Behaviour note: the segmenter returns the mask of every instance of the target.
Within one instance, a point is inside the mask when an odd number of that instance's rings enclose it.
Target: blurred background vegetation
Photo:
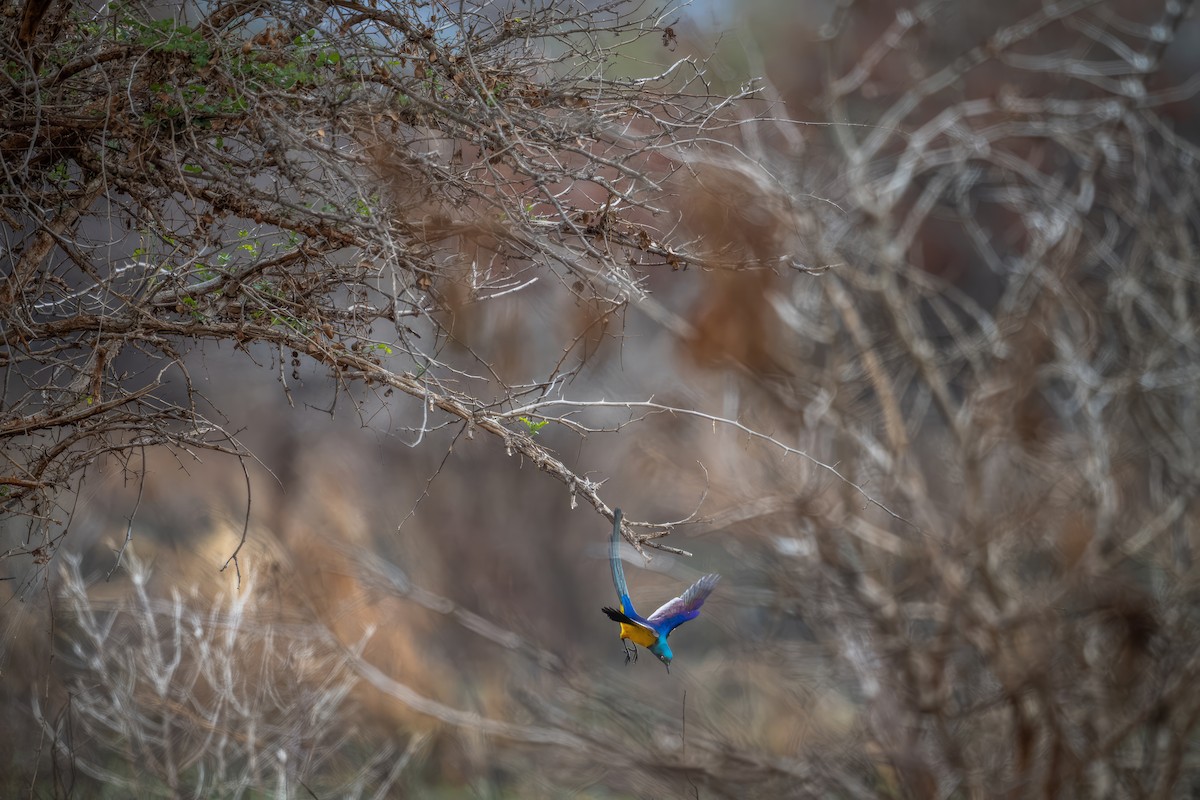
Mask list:
[[[392,4],[234,4],[199,10],[6,2],[5,225],[5,515],[0,533],[0,790],[5,796],[1171,798],[1200,792],[1200,639],[1196,565],[1200,404],[1197,22],[1188,2],[707,1],[664,12],[634,3],[468,3],[483,44],[468,75],[459,5],[399,0]],[[637,600],[651,609],[708,571],[724,576],[701,618],[676,632],[671,674],[649,657],[628,666],[601,606],[613,602],[606,547],[611,506],[623,508],[644,551],[626,565]],[[391,106],[355,92],[377,65]],[[389,24],[412,63],[381,62]],[[151,264],[153,280],[134,286],[120,264]],[[113,396],[130,417],[91,414]],[[328,207],[295,202],[311,185]]]

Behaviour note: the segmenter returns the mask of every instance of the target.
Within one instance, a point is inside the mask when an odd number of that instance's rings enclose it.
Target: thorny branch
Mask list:
[[[323,366],[343,388],[361,382],[413,398],[415,442],[445,423],[489,434],[606,513],[603,497],[515,422],[524,416],[583,434],[628,425],[603,413],[705,420],[753,441],[704,459],[711,439],[638,429],[680,482],[678,464],[701,461],[716,510],[695,516],[736,530],[738,583],[708,619],[726,623],[700,685],[752,697],[756,715],[701,723],[689,689],[687,758],[670,749],[663,720],[587,669],[585,685],[529,631],[507,631],[482,614],[365,564],[363,583],[403,597],[545,667],[510,718],[445,702],[365,657],[356,674],[422,715],[505,742],[558,748],[567,786],[591,783],[596,752],[641,793],[798,797],[1175,797],[1196,782],[1200,629],[1194,585],[1200,467],[1198,286],[1200,153],[1191,119],[1198,82],[1166,57],[1194,46],[1188,3],[1079,3],[921,3],[878,17],[880,4],[841,3],[809,32],[822,39],[772,77],[770,115],[722,105],[697,62],[684,59],[648,80],[614,79],[606,43],[661,37],[663,17],[611,2],[597,18],[571,4],[543,4],[524,17],[478,2],[454,23],[395,4],[291,5],[249,24],[258,6],[223,5],[195,27],[143,18],[67,19],[92,45],[66,54],[47,35],[12,53],[26,73],[6,77],[1,163],[12,179],[2,210],[9,251],[29,255],[3,286],[6,406],[10,434],[2,451],[10,508],[48,520],[53,496],[90,457],[154,442],[240,451],[235,440],[197,415],[204,402],[186,372],[188,349],[235,341],[251,359],[275,359],[283,382],[303,358]],[[646,391],[635,401],[563,400],[571,372],[556,341],[542,380],[503,375],[451,319],[489,302],[549,290],[592,311],[596,331],[626,307],[646,314],[695,362],[686,376],[715,373],[727,411]],[[711,284],[689,311],[649,294],[648,273],[693,264]],[[168,361],[184,390],[166,397],[158,360]],[[685,185],[688,213],[675,215],[663,193]],[[103,209],[131,225],[87,227]],[[33,537],[19,551],[45,558]]]
[[[456,314],[548,281],[585,303],[611,309],[633,296],[654,307],[641,283],[656,265],[676,269],[706,257],[672,241],[661,189],[696,142],[739,121],[723,114],[730,98],[710,91],[701,61],[681,57],[655,74],[636,78],[610,66],[624,49],[659,36],[664,10],[625,0],[586,5],[550,4],[519,13],[487,0],[434,11],[421,1],[225,4],[213,8],[137,6],[69,7],[55,24],[27,21],[20,35],[3,38],[10,69],[0,89],[0,148],[6,188],[0,196],[0,243],[13,257],[0,285],[0,362],[5,388],[0,423],[6,512],[29,516],[27,543],[13,552],[43,552],[58,497],[98,458],[159,445],[248,456],[238,440],[202,410],[205,401],[187,369],[193,354],[220,343],[278,362],[285,392],[288,362],[295,383],[304,359],[328,370],[343,391],[360,384],[389,387],[489,435],[563,482],[599,510],[608,510],[591,484],[489,410],[505,386],[499,375],[476,380],[471,366],[443,357]]]

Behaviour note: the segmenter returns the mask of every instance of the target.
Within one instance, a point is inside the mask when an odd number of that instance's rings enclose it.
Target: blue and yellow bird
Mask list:
[[[649,650],[669,669],[674,654],[668,644],[668,637],[675,628],[699,615],[701,606],[714,589],[720,577],[716,574],[709,574],[702,577],[679,596],[667,602],[646,618],[638,614],[630,599],[620,554],[622,511],[614,508],[614,521],[610,549],[610,560],[613,580],[620,601],[621,611],[606,606],[601,610],[612,620],[620,623],[620,638],[634,644],[632,652],[635,661],[637,653],[636,645],[641,645]],[[626,649],[626,664],[630,659],[630,651]]]

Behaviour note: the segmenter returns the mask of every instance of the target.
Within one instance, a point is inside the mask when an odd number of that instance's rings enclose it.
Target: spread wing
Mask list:
[[[641,619],[634,608],[630,599],[620,554],[622,511],[618,507],[614,511],[614,519],[610,547],[610,562],[613,580],[623,612],[631,617]]]
[[[720,576],[716,574],[709,574],[702,577],[679,596],[669,601],[652,613],[646,620],[664,637],[681,624],[698,616],[702,605],[714,589]]]

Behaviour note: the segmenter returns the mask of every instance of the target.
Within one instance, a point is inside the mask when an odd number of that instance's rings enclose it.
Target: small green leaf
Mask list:
[[[549,424],[549,420],[535,421],[525,416],[521,416],[517,420],[522,423],[530,434],[536,436],[542,428]]]

